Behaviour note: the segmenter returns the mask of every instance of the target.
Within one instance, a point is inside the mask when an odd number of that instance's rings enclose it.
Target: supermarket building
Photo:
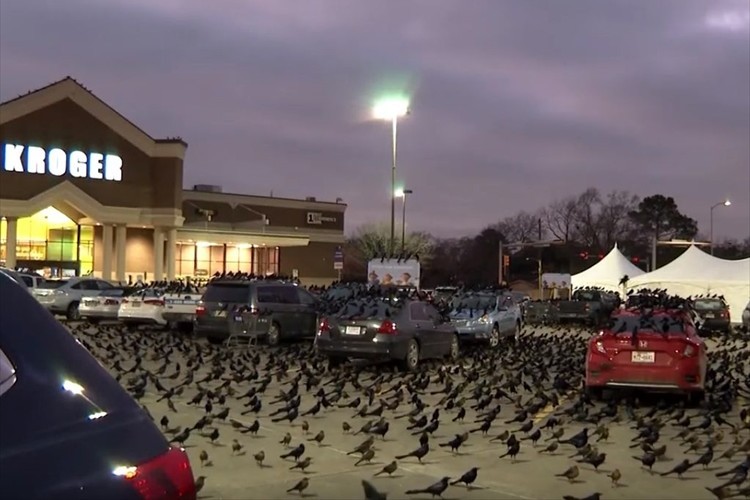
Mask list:
[[[0,104],[0,265],[39,271],[51,276],[94,275],[119,281],[141,278],[146,280],[209,276],[219,272],[240,270],[258,275],[278,274],[298,277],[304,284],[327,284],[337,277],[333,258],[344,241],[344,218],[346,205],[339,200],[332,202],[226,193],[216,186],[198,186],[183,190],[183,165],[188,145],[180,138],[154,139],[74,80],[68,77],[48,86]]]

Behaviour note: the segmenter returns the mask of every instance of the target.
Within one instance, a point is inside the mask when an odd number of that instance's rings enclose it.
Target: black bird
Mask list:
[[[285,454],[280,455],[280,458],[285,459],[291,457],[296,461],[298,461],[300,457],[304,454],[305,450],[305,445],[302,443]]]
[[[666,472],[659,474],[662,476],[666,476],[675,473],[681,478],[683,473],[689,470],[693,465],[688,459],[685,459],[679,463],[672,469]]]
[[[394,457],[398,460],[404,459],[410,457],[417,458],[420,463],[422,463],[422,460],[430,451],[428,443],[425,443],[415,450],[407,454]]]
[[[440,443],[439,446],[442,447],[450,447],[452,452],[457,452],[459,448],[464,442],[462,436],[457,435],[452,439],[445,443]]]
[[[647,453],[640,457],[632,457],[635,459],[640,461],[644,467],[648,467],[649,471],[653,473],[653,466],[656,462],[656,458],[655,454],[651,453]]]
[[[456,416],[451,420],[454,422],[459,421],[463,421],[466,415],[466,409],[463,407],[461,407],[458,412]]]
[[[500,456],[499,458],[503,458],[507,456],[510,456],[512,462],[515,462],[515,459],[520,450],[520,441],[515,441],[508,445],[507,452]]]
[[[414,489],[405,491],[406,495],[423,494],[421,493],[429,494],[433,497],[442,497],[442,493],[448,488],[450,479],[449,477],[443,477],[441,480],[423,489]]]
[[[535,447],[538,441],[541,437],[541,431],[542,430],[538,429],[532,433],[527,436],[528,437],[521,438],[521,440],[531,440],[533,445]]]
[[[377,490],[372,484],[365,480],[361,481],[363,487],[364,495],[365,500],[387,500],[387,495]]]
[[[462,475],[460,478],[450,483],[451,485],[455,485],[459,483],[464,483],[469,490],[473,487],[471,485],[475,482],[478,476],[478,472],[479,468],[477,467],[473,467]]]
[[[581,448],[587,444],[589,439],[588,432],[588,428],[584,428],[583,430],[571,437],[567,439],[562,439],[558,441],[562,444],[572,444],[577,448]]]

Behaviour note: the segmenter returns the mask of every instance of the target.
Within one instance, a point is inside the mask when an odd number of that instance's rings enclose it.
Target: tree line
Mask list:
[[[567,272],[574,274],[592,265],[612,249],[615,244],[637,265],[647,271],[650,264],[653,241],[684,240],[707,241],[706,237],[699,235],[697,221],[682,213],[673,197],[657,194],[641,198],[627,191],[617,190],[604,194],[595,188],[588,188],[581,193],[556,200],[534,212],[521,211],[487,226],[476,235],[459,238],[438,238],[423,232],[409,232],[403,242],[397,237],[395,257],[417,256],[422,264],[422,284],[427,287],[450,284],[480,285],[497,283],[500,263],[499,250],[502,242],[505,255],[509,255],[509,266],[505,269],[510,280],[536,280],[540,260],[544,272]],[[373,223],[361,226],[348,238],[345,248],[344,278],[351,280],[365,279],[367,261],[388,255],[390,233],[388,224]],[[743,241],[725,240],[714,245],[715,256],[734,259],[750,257],[750,237]],[[685,249],[672,246],[657,246],[658,265],[662,266],[678,256]],[[539,241],[551,243],[546,247],[532,246]]]

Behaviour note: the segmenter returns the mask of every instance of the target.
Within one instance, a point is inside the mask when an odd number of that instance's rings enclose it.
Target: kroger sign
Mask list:
[[[14,144],[4,144],[2,150],[2,163],[4,171],[33,174],[48,174],[59,177],[66,175],[76,178],[81,178],[120,182],[122,178],[122,169],[123,163],[121,157],[111,154],[104,154],[96,152],[85,152],[78,150],[73,150],[69,152],[59,148],[45,149],[40,147]]]

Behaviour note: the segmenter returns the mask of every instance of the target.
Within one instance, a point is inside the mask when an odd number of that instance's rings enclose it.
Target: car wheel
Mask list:
[[[457,335],[453,335],[451,341],[450,345],[449,356],[452,361],[458,361],[460,354],[460,345],[459,340]]]
[[[492,330],[490,334],[489,343],[489,344],[492,348],[499,346],[500,336],[499,328],[497,324],[494,324]]]
[[[705,399],[705,391],[701,390],[696,390],[698,391],[693,391],[689,392],[687,398],[689,405],[694,406],[699,406]]]
[[[603,389],[600,387],[586,387],[585,392],[588,398],[594,401],[602,400],[603,396]]]
[[[280,341],[280,330],[278,324],[274,321],[270,326],[266,338],[266,343],[270,346],[275,346],[279,345]]]
[[[408,342],[406,351],[406,355],[404,360],[403,365],[406,371],[414,371],[417,369],[419,362],[420,351],[418,343],[413,339]]]
[[[80,319],[79,306],[79,302],[75,301],[70,303],[66,311],[66,318],[71,321],[76,321]]]
[[[335,368],[340,366],[344,363],[346,362],[346,358],[335,356],[331,356],[333,357],[328,357],[328,364],[329,368]]]

